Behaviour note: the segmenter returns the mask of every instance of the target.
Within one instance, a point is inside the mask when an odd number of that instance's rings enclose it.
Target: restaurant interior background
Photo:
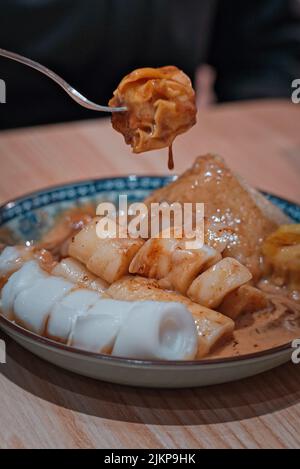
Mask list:
[[[0,46],[31,58],[52,69],[83,94],[93,101],[103,104],[107,103],[121,78],[135,68],[146,66],[156,67],[173,64],[184,70],[192,79],[196,87],[199,108],[221,102],[262,98],[290,98],[292,80],[300,76],[300,0],[225,0],[84,0],[1,0]],[[7,90],[6,105],[0,108],[0,129],[98,117],[91,111],[85,110],[72,101],[55,83],[29,68],[0,57],[0,78],[5,81]]]

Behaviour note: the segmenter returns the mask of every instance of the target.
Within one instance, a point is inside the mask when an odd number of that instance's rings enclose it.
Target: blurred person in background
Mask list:
[[[198,89],[201,103],[211,102],[210,79],[203,64],[208,64],[214,72],[213,95],[218,102],[258,98],[291,97],[291,80],[300,77],[300,0],[294,0],[61,0],[0,0],[1,25],[0,32],[0,47],[16,52],[36,60],[54,70],[85,96],[100,104],[106,104],[122,77],[134,69],[145,66],[156,67],[173,64],[184,70],[195,82],[196,72],[202,64]],[[38,72],[16,63],[0,57],[0,79],[5,80],[7,89],[6,105],[0,105],[0,129],[96,117],[101,115],[82,108],[71,100],[56,84]]]

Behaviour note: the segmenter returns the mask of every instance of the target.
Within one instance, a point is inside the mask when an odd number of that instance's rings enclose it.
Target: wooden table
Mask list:
[[[181,390],[157,390],[137,389],[108,384],[81,377],[59,369],[33,356],[2,334],[7,343],[7,364],[0,366],[0,447],[31,448],[82,448],[101,447],[126,448],[235,447],[266,448],[298,447],[300,443],[299,425],[300,413],[300,365],[288,364],[256,377],[228,384],[199,389]],[[230,166],[244,176],[255,186],[300,202],[300,105],[282,101],[257,102],[213,107],[201,112],[197,125],[186,135],[178,138],[174,147],[177,171],[180,172],[191,164],[195,156],[211,151],[224,155]],[[0,133],[0,202],[48,185],[86,178],[133,173],[140,174],[166,174],[166,151],[158,151],[142,156],[132,155],[119,136],[112,130],[107,120],[90,121]]]

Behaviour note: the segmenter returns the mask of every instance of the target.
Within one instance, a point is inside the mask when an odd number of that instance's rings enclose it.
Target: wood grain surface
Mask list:
[[[160,390],[138,389],[107,384],[66,372],[37,358],[0,333],[0,338],[6,340],[8,356],[6,364],[0,366],[0,448],[215,448],[295,448],[300,446],[299,422],[300,418],[300,365],[287,364],[264,374],[237,382],[205,388],[181,390]],[[196,126],[184,136],[178,138],[174,146],[176,171],[180,172],[189,166],[197,155],[212,152],[222,154],[232,168],[248,179],[251,184],[300,203],[300,106],[284,101],[258,101],[212,107],[201,112]],[[139,174],[162,174],[167,172],[167,151],[157,151],[141,156],[132,155],[120,136],[111,129],[109,121],[98,120],[0,132],[0,202],[39,188],[68,181],[112,175]]]

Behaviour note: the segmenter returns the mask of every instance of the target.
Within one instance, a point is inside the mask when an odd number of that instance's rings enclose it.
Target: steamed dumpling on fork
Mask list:
[[[109,106],[126,106],[128,111],[121,113],[112,113],[112,124],[115,129],[123,134],[126,142],[132,146],[133,152],[138,153],[166,147],[171,145],[176,136],[186,131],[196,123],[196,116],[195,93],[190,79],[185,73],[174,66],[166,66],[158,68],[149,67],[137,69],[124,77],[114,92],[114,96],[109,102]]]

